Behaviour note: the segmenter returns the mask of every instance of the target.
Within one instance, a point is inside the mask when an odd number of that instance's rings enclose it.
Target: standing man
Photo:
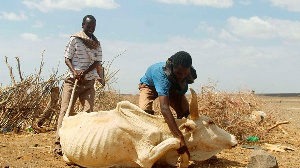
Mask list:
[[[68,67],[70,71],[68,75],[64,81],[61,105],[61,108],[58,120],[56,136],[56,141],[55,143],[56,147],[53,151],[57,154],[62,155],[61,147],[60,143],[59,130],[61,127],[63,118],[67,110],[70,100],[73,88],[76,80],[78,81],[75,91],[71,109],[70,116],[75,115],[74,108],[74,104],[79,97],[80,102],[83,107],[83,111],[88,112],[94,111],[93,110],[95,93],[94,86],[95,79],[100,79],[96,69],[97,67],[101,67],[102,57],[102,51],[100,43],[93,33],[94,33],[96,25],[96,20],[93,15],[88,15],[83,18],[82,25],[83,30],[71,36],[67,45],[64,52],[65,62]]]
[[[170,105],[175,111],[178,119],[189,116],[189,104],[187,99],[184,94],[188,91],[188,85],[194,82],[197,77],[196,70],[192,66],[192,59],[189,53],[183,51],[179,51],[169,58],[166,62],[162,62],[151,65],[147,70],[144,76],[140,80],[139,88],[140,92],[139,103],[139,107],[148,113],[153,115],[154,113],[152,105],[154,100],[158,97],[159,99],[161,112],[173,135],[179,139],[180,139],[180,147],[177,152],[180,154],[186,153],[190,155],[187,147],[182,133],[179,129],[177,125],[170,109]]]

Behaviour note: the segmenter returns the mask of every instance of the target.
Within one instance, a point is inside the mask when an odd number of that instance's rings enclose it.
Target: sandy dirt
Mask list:
[[[68,165],[63,161],[62,157],[59,157],[53,154],[55,131],[50,131],[45,133],[34,134],[29,132],[25,132],[17,134],[11,132],[4,134],[0,134],[0,167],[14,168],[25,167],[41,168],[44,167],[52,167],[56,168],[63,167],[71,168],[73,167],[77,168],[80,166]],[[268,152],[275,156],[279,166],[283,168],[295,168],[300,167],[300,131],[299,133],[300,125],[300,97],[265,97],[264,100],[269,106],[279,106],[280,108],[275,113],[277,121],[288,121],[291,123],[281,125],[281,127],[284,131],[276,127],[269,132],[272,134],[273,139],[267,142],[271,144],[285,146],[294,150],[286,150],[283,152],[268,150]],[[258,142],[246,143],[240,143],[236,148],[223,150],[222,152],[217,154],[214,158],[206,161],[197,163],[189,167],[213,168],[216,167],[224,168],[222,167],[237,167],[235,168],[245,167],[249,162],[251,153],[254,149],[243,148],[243,145],[258,146],[264,146],[265,142],[259,140]]]

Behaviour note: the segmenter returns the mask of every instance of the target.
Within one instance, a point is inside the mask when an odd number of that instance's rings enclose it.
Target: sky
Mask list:
[[[108,71],[112,72],[119,70],[116,76],[116,80],[110,87],[119,91],[124,94],[139,94],[138,83],[148,67],[156,62],[164,62],[171,56],[179,51],[186,51],[193,57],[193,67],[197,70],[198,77],[191,86],[198,92],[203,85],[216,84],[216,91],[234,92],[242,90],[253,90],[257,93],[300,93],[300,87],[300,0],[125,0],[4,0],[0,0],[0,82],[3,87],[11,85],[11,81],[5,60],[6,56],[15,76],[16,81],[20,81],[18,74],[16,57],[20,57],[21,65],[21,71],[24,76],[36,73],[40,65],[42,53],[44,64],[42,76],[46,78],[57,69],[61,75],[68,69],[64,62],[63,52],[70,36],[75,33],[82,30],[81,23],[84,16],[90,14],[96,17],[97,23],[95,35],[100,41],[103,51],[103,58],[104,64],[112,63]]]

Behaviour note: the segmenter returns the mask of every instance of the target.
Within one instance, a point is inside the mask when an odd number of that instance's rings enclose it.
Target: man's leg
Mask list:
[[[60,144],[59,129],[61,128],[63,119],[67,110],[70,100],[74,85],[74,80],[71,78],[67,77],[64,82],[63,86],[63,90],[62,97],[60,113],[58,118],[57,125],[56,137],[55,144],[57,145],[57,149],[60,150]],[[74,105],[78,97],[78,93],[77,95],[75,90],[75,92],[73,102],[73,106],[71,107],[70,116],[74,114]],[[60,154],[58,150],[57,152],[59,154]]]
[[[83,107],[83,110],[81,110],[87,112],[91,112],[93,111],[94,103],[95,93],[94,84],[95,80],[90,80],[92,81],[86,81],[83,85],[81,92],[80,90],[81,94],[79,97],[79,99]]]
[[[177,114],[177,118],[180,119],[184,117],[186,117],[190,114],[189,111],[189,104],[187,98],[186,99],[185,95],[178,94],[172,93],[172,95],[171,93],[169,97],[170,99],[170,106],[174,109]]]
[[[154,115],[153,107],[153,103],[154,101],[158,96],[157,91],[156,93],[155,87],[151,87],[146,85],[147,84],[139,84],[140,95],[139,96],[139,107],[146,112],[150,114]]]

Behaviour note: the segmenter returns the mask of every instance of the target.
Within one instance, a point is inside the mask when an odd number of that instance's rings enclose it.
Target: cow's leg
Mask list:
[[[143,158],[141,159],[143,167],[150,167],[158,160],[167,152],[171,149],[178,149],[180,146],[180,140],[177,138],[168,138],[157,145],[150,150],[149,154],[145,153],[144,155],[143,153]]]

